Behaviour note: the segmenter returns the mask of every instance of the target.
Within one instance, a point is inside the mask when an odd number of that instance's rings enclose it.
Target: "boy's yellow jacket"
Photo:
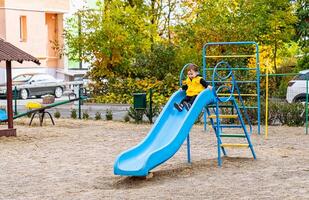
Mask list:
[[[204,79],[200,76],[197,76],[192,79],[192,80],[188,77],[185,81],[183,89],[187,90],[186,91],[186,95],[189,96],[195,96],[197,95],[207,87],[208,85]]]

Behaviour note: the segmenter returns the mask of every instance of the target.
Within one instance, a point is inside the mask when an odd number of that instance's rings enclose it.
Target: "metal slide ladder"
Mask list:
[[[256,159],[256,157],[250,137],[252,133],[252,126],[246,108],[242,99],[240,93],[238,86],[233,74],[232,69],[228,63],[224,61],[221,61],[215,66],[212,79],[213,90],[216,97],[216,102],[212,105],[206,107],[206,111],[209,118],[212,126],[215,131],[217,140],[218,160],[218,165],[221,166],[222,165],[221,154],[225,155],[227,154],[225,148],[231,147],[236,148],[250,148],[252,154],[254,159]],[[233,104],[229,107],[236,111],[236,113],[229,114],[225,114],[219,111],[223,104],[227,103]],[[244,138],[246,141],[246,143],[223,143],[221,138]],[[230,134],[223,133],[223,129],[230,129],[233,128],[237,128],[242,129],[242,133],[228,133]],[[222,64],[228,69],[226,76],[222,77],[218,69],[222,68]],[[229,93],[229,97],[218,97],[217,94],[224,90]],[[230,82],[230,85],[222,85],[217,88],[216,84],[221,81],[222,82]],[[234,123],[223,124],[222,120],[230,119]],[[238,98],[239,106],[238,104],[234,92],[236,92]],[[213,112],[210,111],[211,107]],[[249,131],[247,129],[249,126]]]

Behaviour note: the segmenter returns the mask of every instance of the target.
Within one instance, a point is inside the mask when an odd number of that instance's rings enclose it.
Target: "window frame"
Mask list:
[[[27,16],[23,15],[22,16],[21,15],[19,19],[20,23],[20,41],[22,42],[26,42],[27,40]]]

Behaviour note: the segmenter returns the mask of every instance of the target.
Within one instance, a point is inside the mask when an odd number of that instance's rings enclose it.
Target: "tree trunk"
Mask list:
[[[168,38],[170,44],[171,42],[171,37],[170,26],[171,14],[172,10],[171,5],[171,0],[168,0],[168,13],[167,24]]]

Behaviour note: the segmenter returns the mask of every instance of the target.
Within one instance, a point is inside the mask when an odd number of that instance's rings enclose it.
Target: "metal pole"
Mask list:
[[[217,157],[218,161],[218,166],[222,167],[220,166],[222,166],[221,155],[221,145],[220,134],[221,136],[220,129],[221,131],[220,126],[219,111],[219,102],[216,102],[216,114],[215,112],[216,116],[216,133],[217,143],[218,159]]]
[[[14,90],[14,115],[17,115],[18,114],[17,107],[17,97],[18,99],[17,94],[17,88],[15,85]]]
[[[150,111],[149,109],[150,118],[149,116],[150,123],[153,123],[152,116],[153,115],[152,110],[152,90],[150,87],[149,92],[149,96],[150,94],[149,99],[150,102],[149,103],[149,107]]]
[[[269,74],[268,69],[269,69],[267,65],[266,70],[266,84],[265,88],[266,86],[265,90],[266,88],[265,101],[265,139],[269,138],[268,137],[268,91],[269,93],[268,87],[268,83],[269,85],[268,80],[269,82],[268,77],[268,72]]]
[[[206,107],[204,107],[203,110],[204,110],[203,117],[204,121],[203,119],[204,123],[204,130],[206,133],[207,129],[207,118]]]
[[[256,47],[256,69],[257,85],[257,97],[258,111],[257,109],[258,113],[258,133],[260,136],[260,126],[261,122],[260,115],[261,110],[260,99],[260,68],[259,53],[259,49],[258,44],[254,42],[254,43]]]
[[[203,48],[203,54],[202,52],[203,60],[202,58],[203,64],[203,77],[206,82],[207,71],[206,69],[207,67],[207,62],[206,58],[207,50],[207,45],[204,45]],[[206,109],[204,106],[203,120],[204,118],[204,131],[207,132],[207,116]]]
[[[11,65],[11,61],[6,61],[6,65],[7,85],[7,107],[8,123],[8,127],[9,129],[13,129],[13,108],[12,101],[13,97],[12,86],[12,74]]]
[[[188,163],[191,163],[190,149],[190,134],[188,134],[187,139],[187,157]]]
[[[306,109],[306,134],[308,134],[308,78],[306,81],[306,105],[305,103]]]
[[[78,109],[79,119],[81,119],[82,118],[81,113],[81,106],[82,102],[81,95],[81,88],[79,84],[78,86],[78,99],[79,97],[78,104]]]

